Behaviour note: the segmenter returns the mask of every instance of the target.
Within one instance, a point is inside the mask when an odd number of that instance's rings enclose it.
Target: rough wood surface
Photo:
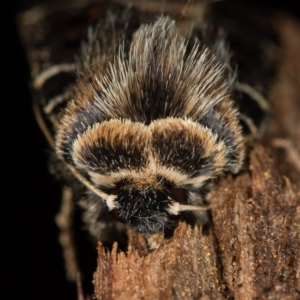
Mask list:
[[[205,232],[200,228],[191,228],[184,223],[180,224],[171,239],[166,241],[157,250],[147,253],[145,243],[140,235],[130,232],[130,245],[128,253],[117,253],[117,245],[110,254],[99,244],[98,249],[98,266],[94,275],[95,299],[275,299],[300,299],[300,143],[300,25],[289,17],[280,15],[273,20],[280,35],[283,46],[283,58],[278,79],[272,90],[271,99],[274,110],[274,115],[262,142],[251,145],[249,152],[249,169],[236,176],[222,179],[210,197],[213,224]]]

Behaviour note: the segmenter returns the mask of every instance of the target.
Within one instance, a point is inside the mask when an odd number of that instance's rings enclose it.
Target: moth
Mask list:
[[[90,234],[104,242],[114,241],[126,231],[126,226],[145,235],[151,248],[156,247],[166,230],[173,227],[182,215],[190,215],[198,222],[203,223],[207,218],[204,211],[208,209],[206,194],[218,178],[229,173],[236,174],[241,171],[245,158],[247,140],[259,133],[257,124],[241,104],[242,100],[253,101],[260,111],[267,112],[270,107],[263,95],[246,82],[240,82],[224,32],[208,25],[205,5],[200,1],[193,4],[152,2],[134,2],[130,5],[121,1],[113,1],[108,4],[103,1],[65,4],[50,2],[34,8],[20,15],[21,32],[32,71],[32,88],[36,118],[52,149],[52,171],[61,180],[64,187],[65,210],[60,214],[60,226],[63,233],[62,243],[67,250],[72,240],[67,238],[71,225],[64,225],[63,221],[70,218],[74,201],[83,208],[83,219]]]

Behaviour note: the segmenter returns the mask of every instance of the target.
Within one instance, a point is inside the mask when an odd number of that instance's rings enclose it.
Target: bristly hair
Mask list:
[[[235,173],[240,170],[244,157],[244,143],[236,109],[230,94],[235,77],[227,65],[229,55],[219,51],[220,41],[216,41],[214,54],[197,40],[184,39],[178,32],[175,22],[168,17],[160,17],[155,23],[143,25],[131,36],[130,43],[120,42],[118,55],[113,48],[101,50],[100,27],[90,37],[88,43],[83,49],[82,56],[77,65],[79,79],[74,89],[73,100],[69,102],[61,122],[56,139],[56,153],[65,161],[76,168],[75,172],[83,182],[87,177],[91,182],[86,185],[106,202],[107,208],[135,230],[147,234],[153,234],[164,230],[174,215],[178,215],[184,208],[191,210],[193,205],[200,205],[204,203],[199,191],[211,180],[229,171]],[[77,171],[84,172],[83,177]],[[162,178],[165,184],[159,184]]]
[[[209,109],[215,105],[226,96],[227,89],[222,81],[223,66],[211,56],[209,50],[204,48],[200,50],[200,46],[197,41],[188,56],[186,43],[182,37],[177,34],[175,23],[168,18],[162,18],[152,25],[143,26],[135,35],[127,60],[124,53],[117,57],[114,64],[110,64],[107,74],[94,77],[97,85],[92,87],[95,101],[103,114],[110,118],[124,118],[149,124],[154,120],[169,117],[187,117],[196,121]]]
[[[223,140],[231,153],[235,152],[239,167],[243,158],[243,141],[237,119],[237,113],[229,96],[230,84],[232,84],[232,78],[228,79],[226,67],[203,45],[198,40],[188,41],[179,35],[174,21],[167,17],[160,17],[155,23],[142,26],[133,36],[128,54],[124,49],[124,43],[121,43],[118,55],[104,53],[101,59],[101,44],[97,46],[98,51],[97,60],[93,60],[88,69],[87,62],[83,56],[78,67],[82,74],[74,93],[74,99],[69,105],[61,124],[57,137],[57,153],[69,162],[74,163],[71,152],[74,141],[93,125],[112,119],[125,119],[149,125],[152,121],[169,117],[184,118],[202,124]],[[98,40],[91,34],[90,42],[94,43]],[[191,50],[187,50],[188,43],[192,43]],[[86,77],[91,80],[87,83]],[[90,58],[85,58],[90,62]]]

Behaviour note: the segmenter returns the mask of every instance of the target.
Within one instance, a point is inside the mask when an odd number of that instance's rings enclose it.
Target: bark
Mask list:
[[[116,244],[109,253],[99,243],[98,250],[98,265],[94,277],[95,299],[281,299],[300,299],[300,123],[300,25],[290,17],[281,15],[274,18],[274,23],[280,35],[282,44],[282,59],[278,79],[274,85],[270,97],[273,110],[273,117],[262,141],[254,143],[249,147],[249,156],[248,169],[237,176],[229,176],[221,180],[210,196],[212,223],[208,229],[192,228],[184,223],[180,223],[172,238],[166,241],[156,250],[148,252],[143,237],[133,232],[129,232],[130,243],[128,253],[118,253]]]

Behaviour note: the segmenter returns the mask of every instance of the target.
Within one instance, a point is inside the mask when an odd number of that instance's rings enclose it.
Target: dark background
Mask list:
[[[54,217],[60,206],[60,187],[48,173],[46,160],[47,144],[35,121],[31,107],[31,101],[27,83],[29,79],[29,71],[18,36],[15,24],[15,16],[22,1],[7,1],[1,5],[1,57],[1,146],[1,214],[1,269],[2,278],[0,285],[0,299],[76,299],[76,291],[74,286],[66,282],[60,246],[57,240],[58,230],[54,222]],[[297,2],[292,0],[280,1],[276,5],[271,1],[249,1],[263,7],[281,10],[285,9],[299,18],[300,12]],[[227,1],[228,5],[232,1]]]

